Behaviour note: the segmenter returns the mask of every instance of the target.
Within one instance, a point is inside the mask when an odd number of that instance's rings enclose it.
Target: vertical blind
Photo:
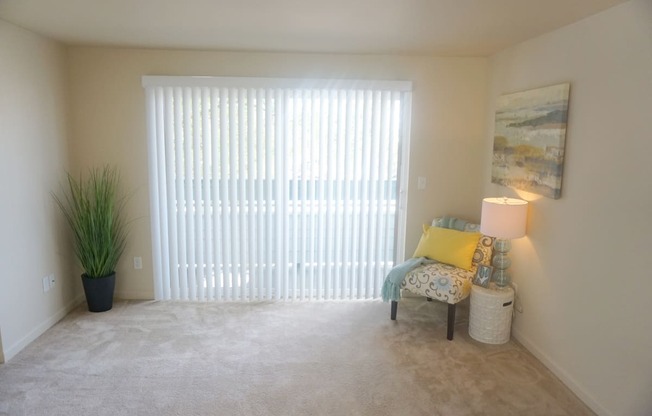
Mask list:
[[[397,259],[403,257],[405,191],[411,96],[411,83],[399,81],[348,81],[247,78],[143,76],[146,95],[149,151],[151,216],[156,299],[221,300],[302,299],[358,299],[379,297],[382,280]]]

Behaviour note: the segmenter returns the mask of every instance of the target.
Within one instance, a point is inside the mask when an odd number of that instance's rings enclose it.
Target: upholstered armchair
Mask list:
[[[479,264],[490,265],[494,238],[480,234],[474,251],[470,252],[472,256],[469,269],[437,261],[432,263],[419,266],[407,273],[401,286],[401,290],[406,290],[415,294],[427,297],[428,301],[436,300],[448,303],[447,334],[447,339],[452,341],[454,332],[456,305],[470,295],[473,279]],[[472,224],[456,218],[448,217],[434,219],[431,226],[456,230],[461,232],[479,234],[480,224]],[[391,300],[391,319],[396,320],[398,301]],[[419,247],[421,246],[427,231],[426,226]]]

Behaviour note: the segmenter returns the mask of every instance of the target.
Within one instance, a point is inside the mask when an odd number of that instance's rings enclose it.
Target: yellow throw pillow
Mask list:
[[[438,227],[423,226],[424,231],[413,257],[426,257],[444,263],[468,270],[471,270],[473,256],[481,234],[476,232],[466,232]]]

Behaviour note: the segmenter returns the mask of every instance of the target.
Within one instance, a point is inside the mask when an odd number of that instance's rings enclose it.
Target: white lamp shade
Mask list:
[[[482,203],[481,226],[481,233],[493,237],[504,239],[513,239],[525,236],[526,232],[527,202],[523,200],[510,198],[485,198]]]

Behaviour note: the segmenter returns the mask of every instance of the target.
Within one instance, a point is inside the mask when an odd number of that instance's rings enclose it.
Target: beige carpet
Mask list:
[[[45,415],[395,415],[590,415],[594,414],[519,344],[512,342],[498,347],[479,343],[468,337],[468,309],[459,307],[455,338],[451,343],[445,337],[446,304],[408,297],[399,304],[398,321],[389,320],[389,305],[378,302],[261,303],[242,304],[150,302],[118,302],[110,312],[93,314],[78,308],[6,364],[0,366],[0,415],[22,416]]]

